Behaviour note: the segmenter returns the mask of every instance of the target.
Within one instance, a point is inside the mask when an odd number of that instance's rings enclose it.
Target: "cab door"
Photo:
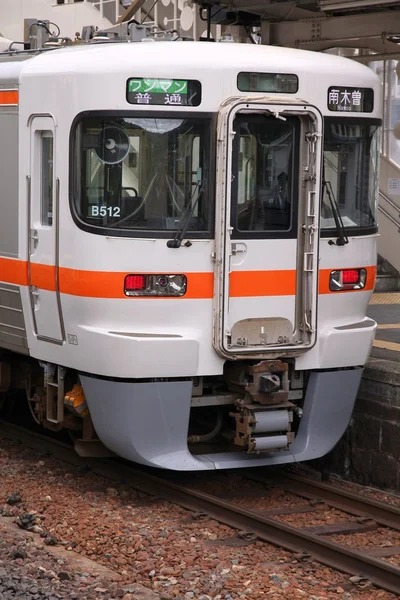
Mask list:
[[[35,331],[38,339],[62,345],[64,338],[60,306],[58,278],[58,215],[59,183],[55,173],[56,133],[55,123],[52,118],[48,116],[32,117],[30,124],[30,175],[28,179],[29,195],[29,250],[28,271],[29,287]]]
[[[214,346],[224,356],[240,355],[265,356],[289,354],[296,350],[309,348],[315,343],[317,307],[318,243],[319,202],[322,122],[318,111],[302,104],[298,106],[281,104],[275,105],[260,101],[245,104],[237,99],[220,111],[218,126],[216,224]]]

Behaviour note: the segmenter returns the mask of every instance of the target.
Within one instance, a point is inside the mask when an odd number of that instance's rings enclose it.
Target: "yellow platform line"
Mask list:
[[[396,323],[394,324],[378,324],[378,329],[400,329],[400,323]]]
[[[389,350],[396,351],[400,352],[400,343],[390,342],[382,340],[374,340],[373,345],[376,348],[386,349]]]
[[[388,304],[400,304],[400,292],[396,293],[377,293],[372,295],[370,302],[371,305]]]

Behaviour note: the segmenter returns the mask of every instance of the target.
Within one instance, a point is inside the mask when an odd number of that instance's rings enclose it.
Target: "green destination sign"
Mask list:
[[[127,93],[127,100],[130,104],[141,105],[156,105],[180,107],[181,106],[199,106],[201,99],[201,86],[200,82],[191,80],[183,80],[163,78],[143,78],[133,77],[128,79],[126,91]]]
[[[186,95],[188,91],[188,82],[183,80],[165,79],[154,79],[137,78],[133,79],[130,79],[128,83],[128,93],[140,93],[144,94],[148,93],[159,94],[182,94]]]

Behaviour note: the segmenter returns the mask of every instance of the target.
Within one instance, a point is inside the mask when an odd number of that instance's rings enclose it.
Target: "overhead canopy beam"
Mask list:
[[[209,4],[229,8],[230,12],[243,11],[253,14],[261,19],[261,39],[264,44],[301,48],[317,51],[321,51],[334,47],[340,47],[368,49],[381,55],[400,56],[400,21],[400,10],[389,10],[383,5],[380,12],[362,12],[339,16],[327,15],[324,10],[350,9],[366,10],[370,7],[389,2],[393,7],[400,4],[400,0],[282,0],[278,2],[273,0],[205,0]],[[118,25],[130,21],[139,10],[145,7],[146,0],[133,0],[132,4],[127,8],[118,20]]]
[[[368,64],[375,61],[392,60],[400,60],[400,50],[395,53],[374,54],[355,56],[351,56],[352,60],[365,64]]]
[[[301,2],[292,0],[279,2],[273,2],[270,0],[231,0],[213,1],[211,0],[211,4],[217,5],[219,4],[231,12],[242,11],[253,13],[256,15],[261,15],[263,19],[279,20],[284,20],[288,18],[291,20],[303,18],[308,18],[320,13],[303,8]],[[197,3],[201,4],[200,0],[196,0]]]
[[[318,5],[321,10],[330,12],[339,11],[341,12],[350,11],[354,12],[358,9],[362,10],[370,8],[374,8],[380,5],[382,8],[392,6],[399,4],[399,0],[319,0]]]
[[[388,38],[400,38],[400,12],[394,11],[387,11],[383,12],[332,17],[320,16],[303,20],[292,21],[270,22],[269,27],[269,40],[264,42],[275,45],[316,50],[321,50],[337,46],[342,46],[358,48],[370,48],[381,53],[394,52],[400,48],[399,46]],[[263,17],[267,22],[270,19]]]
[[[382,56],[392,56],[390,57],[400,56],[400,46],[397,44],[389,42],[384,42],[379,39],[369,38],[362,39],[358,38],[356,39],[353,38],[349,39],[339,39],[331,41],[317,41],[306,44],[302,44],[291,47],[314,51],[322,51],[334,48],[344,48],[369,50]],[[366,60],[363,62],[370,62],[372,58]]]

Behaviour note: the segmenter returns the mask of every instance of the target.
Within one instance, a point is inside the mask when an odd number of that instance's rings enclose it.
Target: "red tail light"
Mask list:
[[[360,270],[354,269],[350,269],[346,270],[342,270],[342,280],[343,284],[354,284],[359,282],[360,276]]]
[[[187,280],[186,276],[181,274],[177,275],[173,274],[147,274],[143,275],[135,274],[125,276],[124,291],[125,295],[130,296],[146,296],[177,297],[185,295],[187,286]]]
[[[359,269],[347,269],[332,271],[330,274],[329,289],[332,291],[355,290],[359,290],[364,288],[366,284],[367,272],[363,267]]]
[[[146,279],[144,275],[128,275],[125,279],[125,293],[130,292],[139,291],[143,291],[146,286]]]

